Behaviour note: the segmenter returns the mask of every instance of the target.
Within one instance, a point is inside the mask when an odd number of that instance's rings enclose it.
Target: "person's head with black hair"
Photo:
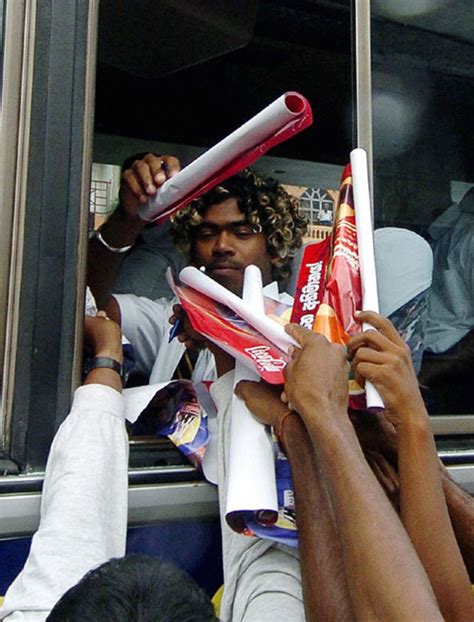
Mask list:
[[[172,564],[161,559],[142,555],[131,555],[123,558],[113,559],[86,574],[80,582],[68,590],[57,603],[47,618],[47,622],[212,622],[217,621],[212,604],[205,593],[189,575]]]

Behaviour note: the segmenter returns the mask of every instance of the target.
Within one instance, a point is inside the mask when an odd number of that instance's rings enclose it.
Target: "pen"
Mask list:
[[[182,322],[178,317],[177,319],[171,328],[170,327],[169,336],[168,343],[169,343],[173,340],[180,330],[182,326]]]

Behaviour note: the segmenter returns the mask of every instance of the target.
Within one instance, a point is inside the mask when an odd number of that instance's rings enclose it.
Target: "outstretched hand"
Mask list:
[[[380,393],[385,405],[385,414],[391,423],[396,427],[406,419],[412,417],[415,412],[426,413],[411,359],[410,350],[389,320],[374,312],[366,311],[360,313],[357,319],[362,322],[366,322],[378,330],[369,330],[352,337],[348,343],[348,354],[351,359],[356,381],[363,387],[365,381],[370,381]]]
[[[288,412],[288,407],[282,402],[280,398],[282,387],[278,385],[271,385],[263,381],[259,382],[254,382],[246,380],[241,380],[235,388],[236,395],[242,399],[251,413],[262,423],[268,425],[273,426],[277,431],[281,429],[281,421]]]
[[[346,413],[348,402],[348,377],[349,369],[345,349],[339,344],[330,343],[325,337],[295,324],[285,325],[285,331],[299,343],[299,348],[294,348],[291,353],[291,359],[284,370],[285,388],[282,398],[301,414],[310,413],[312,417],[318,417],[318,411],[322,412],[328,408],[332,411]]]

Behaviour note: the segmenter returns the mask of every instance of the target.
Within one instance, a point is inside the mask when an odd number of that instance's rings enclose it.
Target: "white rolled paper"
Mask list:
[[[156,195],[145,205],[140,207],[138,213],[143,220],[152,221],[168,208],[177,203],[223,168],[251,149],[255,147],[283,128],[286,124],[302,115],[309,107],[304,97],[297,93],[291,92],[284,94],[225,138],[204,153],[163,184]]]
[[[226,506],[226,516],[235,512],[269,510],[278,513],[278,507],[273,448],[270,435],[266,427],[256,420],[239,397],[234,394],[232,404],[231,430],[230,439],[229,461],[227,466],[228,480]],[[245,272],[243,294],[243,300],[259,312],[264,313],[261,272],[256,266],[248,266]],[[257,383],[260,379],[258,375],[240,362],[235,365],[234,386],[241,380],[251,380]]]
[[[362,291],[362,309],[379,313],[379,309],[374,249],[372,216],[369,183],[367,157],[365,150],[359,148],[352,150],[350,155],[356,222],[359,259]],[[367,406],[368,410],[379,410],[384,408],[383,402],[378,392],[370,382],[366,382],[365,389]],[[363,330],[374,329],[371,325],[364,323]]]
[[[207,295],[216,301],[229,307],[251,326],[284,352],[288,351],[289,346],[298,346],[299,344],[287,334],[282,326],[273,320],[267,317],[263,311],[258,311],[251,305],[194,267],[189,266],[182,269],[179,276],[181,282]]]

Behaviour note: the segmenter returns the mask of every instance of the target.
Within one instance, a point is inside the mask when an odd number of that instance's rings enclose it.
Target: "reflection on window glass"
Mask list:
[[[97,230],[107,219],[114,210],[118,202],[118,195],[120,180],[120,167],[112,165],[93,163],[92,167],[89,210],[89,231]]]
[[[432,414],[449,414],[474,413],[474,394],[471,390],[474,366],[474,215],[474,171],[472,155],[474,138],[472,111],[474,100],[474,14],[469,3],[446,0],[374,0],[372,25],[375,219],[378,227],[404,227],[421,235],[430,243],[434,258],[431,289],[428,294],[424,356],[420,380],[424,388],[426,401]]]

